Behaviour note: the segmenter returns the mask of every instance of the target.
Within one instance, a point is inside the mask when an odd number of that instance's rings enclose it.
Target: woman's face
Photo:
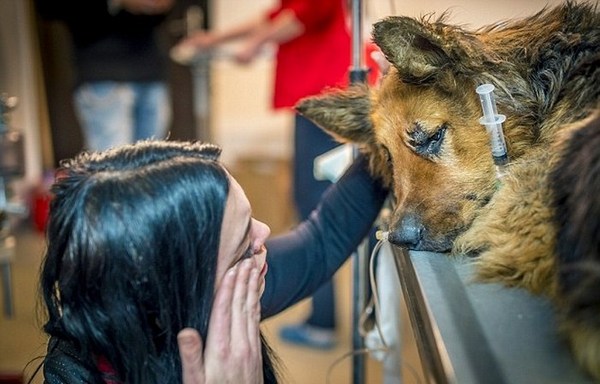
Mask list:
[[[264,245],[265,240],[270,234],[270,228],[264,223],[252,218],[250,204],[242,188],[234,178],[230,176],[230,186],[222,224],[217,266],[216,287],[219,285],[226,271],[239,261],[248,258],[253,258],[261,275],[261,295],[264,290],[264,277],[267,272],[266,256],[267,251]]]

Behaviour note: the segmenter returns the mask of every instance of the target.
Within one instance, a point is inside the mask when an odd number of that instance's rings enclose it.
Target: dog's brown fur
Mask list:
[[[563,300],[559,286],[555,253],[557,228],[553,220],[554,214],[549,174],[560,159],[568,137],[600,102],[600,16],[594,4],[567,2],[553,9],[546,9],[526,19],[502,22],[473,32],[446,23],[447,15],[435,20],[431,16],[422,18],[390,17],[375,24],[372,36],[393,67],[376,90],[357,85],[346,91],[334,91],[302,101],[296,108],[340,140],[357,143],[370,155],[373,172],[384,178],[396,198],[390,237],[395,243],[419,250],[446,251],[474,256],[480,278],[487,281],[497,281],[547,295],[560,307]],[[510,161],[501,183],[497,182],[487,131],[478,122],[482,113],[475,87],[484,83],[493,83],[499,112],[507,116],[504,129]],[[587,370],[600,380],[600,328],[575,327],[569,334],[572,341],[577,339],[575,353]],[[600,309],[595,306],[595,316],[600,316]]]
[[[557,230],[557,266],[560,303],[561,329],[569,338],[574,350],[586,350],[588,353],[576,355],[580,359],[587,359],[579,362],[584,366],[596,367],[600,357],[600,315],[600,235],[600,112],[576,129],[567,132],[560,158],[550,175],[549,182],[551,189],[555,214],[554,219]],[[588,348],[595,344],[595,349]]]

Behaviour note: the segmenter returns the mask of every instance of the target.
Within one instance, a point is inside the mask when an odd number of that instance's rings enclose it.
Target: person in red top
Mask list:
[[[256,19],[223,31],[200,31],[182,41],[175,50],[198,52],[209,50],[222,43],[244,38],[244,42],[235,54],[235,59],[240,63],[249,63],[259,54],[265,44],[277,44],[276,65],[272,105],[274,109],[292,108],[300,99],[324,92],[329,87],[347,87],[351,55],[351,42],[345,0],[281,0],[279,5]],[[293,193],[299,220],[304,220],[316,206],[322,194],[331,182],[324,180],[316,180],[313,171],[314,158],[339,145],[330,136],[309,120],[296,113],[294,130]],[[336,336],[335,300],[333,284],[330,280],[313,295],[313,311],[304,323],[284,327],[280,332],[283,340],[297,344],[327,349],[335,346]]]
[[[283,0],[281,7],[269,13],[267,17],[272,23],[277,23],[281,19],[289,18],[291,23],[301,23],[302,33],[294,38],[280,43],[277,50],[273,102],[274,108],[292,107],[303,97],[319,94],[328,87],[347,85],[351,54],[351,45],[345,9],[340,0],[328,0],[319,2],[300,0]]]

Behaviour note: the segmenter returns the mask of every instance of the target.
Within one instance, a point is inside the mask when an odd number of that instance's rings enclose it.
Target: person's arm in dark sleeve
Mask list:
[[[261,300],[263,319],[276,314],[310,295],[332,276],[367,235],[379,213],[387,195],[387,190],[368,173],[366,159],[360,155],[340,180],[328,188],[315,211],[303,222],[290,232],[267,240],[269,270],[266,276],[266,288]]]

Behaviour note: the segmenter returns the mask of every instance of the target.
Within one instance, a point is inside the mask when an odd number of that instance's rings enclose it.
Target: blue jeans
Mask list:
[[[100,150],[149,138],[162,139],[166,136],[168,126],[171,116],[171,109],[167,86],[161,82],[122,82],[102,81],[83,84],[76,89],[73,97],[75,110],[82,128],[86,149],[93,150]]]
[[[322,195],[332,182],[321,180],[316,180],[314,176],[314,161],[316,157],[340,145],[328,134],[309,120],[300,115],[296,114],[295,119],[294,144],[294,184],[293,188],[295,205],[298,211],[300,221],[306,219],[310,213],[319,203]],[[320,287],[312,296],[312,311],[306,321],[307,324],[321,328],[336,329],[336,306],[333,281],[329,280]]]

